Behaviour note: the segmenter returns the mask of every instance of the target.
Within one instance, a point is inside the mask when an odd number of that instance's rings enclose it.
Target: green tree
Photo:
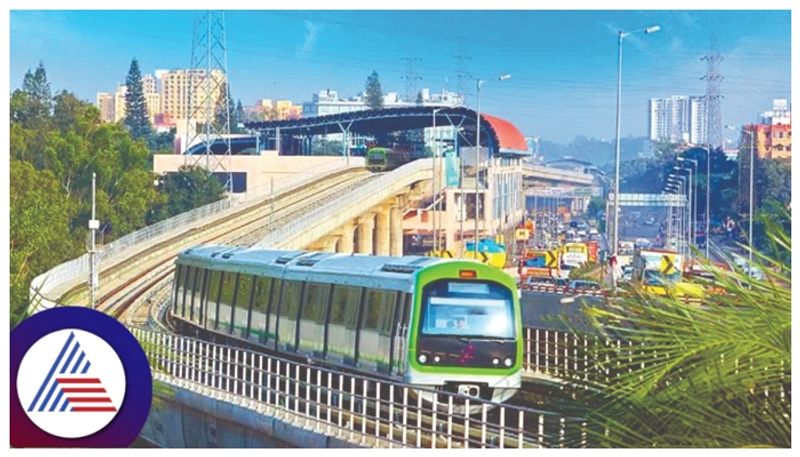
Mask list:
[[[589,424],[594,441],[602,446],[643,448],[656,447],[791,447],[790,385],[791,379],[791,266],[777,258],[754,252],[754,260],[767,275],[766,281],[752,279],[743,274],[705,266],[716,275],[712,284],[725,292],[705,297],[703,306],[687,303],[675,297],[646,295],[641,293],[601,306],[586,308],[601,343],[606,338],[621,340],[622,345],[600,345],[589,351],[600,373],[611,373],[607,377],[591,369],[584,376],[576,375],[577,393],[586,392],[577,413]],[[787,254],[791,252],[791,237],[779,227],[770,224],[766,232],[775,249]]]
[[[365,100],[367,106],[371,109],[381,109],[383,106],[383,95],[378,73],[374,70],[368,77],[366,81],[365,91],[366,95]]]
[[[235,126],[235,133],[240,133],[244,130],[239,125],[244,123],[246,120],[246,116],[244,108],[242,104],[241,99],[238,99],[236,105],[235,109],[233,113],[234,122],[232,123],[232,127]]]
[[[125,98],[126,115],[124,119],[124,124],[129,130],[134,139],[147,139],[152,133],[152,127],[150,123],[149,115],[143,89],[142,78],[137,59],[135,57],[131,62],[129,70],[126,79],[126,84],[127,90]]]
[[[160,178],[159,186],[161,194],[166,197],[165,201],[153,207],[148,216],[148,223],[153,223],[169,217],[219,200],[224,197],[225,189],[218,179],[208,172],[205,168],[199,167],[184,166],[176,173],[170,173]]]
[[[10,244],[11,326],[23,318],[29,302],[29,283],[35,276],[68,258],[77,254],[81,245],[73,242],[70,233],[70,223],[74,210],[74,205],[60,190],[59,183],[49,170],[36,170],[32,164],[14,159],[10,161]]]
[[[29,69],[24,76],[21,89],[16,90],[12,95],[10,115],[12,122],[17,122],[26,128],[45,127],[52,110],[52,100],[50,88],[45,69],[41,61],[36,69],[32,73]]]
[[[214,115],[214,126],[217,131],[223,131],[227,128],[231,134],[233,133],[236,126],[235,121],[235,106],[230,94],[229,88],[226,82],[223,81],[220,86],[219,95],[216,101]]]

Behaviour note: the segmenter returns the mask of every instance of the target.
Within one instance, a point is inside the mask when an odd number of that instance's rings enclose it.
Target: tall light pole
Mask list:
[[[692,216],[692,212],[693,180],[693,174],[691,168],[686,168],[675,166],[672,168],[678,173],[684,171],[688,171],[688,219],[687,228],[689,232],[687,239],[687,243],[693,244]],[[693,251],[689,250],[688,249],[687,255]]]
[[[754,132],[743,128],[741,133],[749,135],[750,145],[749,172],[749,199],[748,210],[749,214],[748,231],[748,254],[749,264],[752,265],[753,237],[754,192],[753,190],[754,178]],[[737,130],[733,127],[726,124],[725,128],[732,130]]]
[[[670,178],[669,183],[678,184],[680,193],[685,199],[688,188],[688,182],[687,177],[673,174],[670,174],[669,177]],[[679,253],[684,253],[684,247],[686,237],[684,219],[682,212],[678,212],[679,220],[679,232],[684,240],[679,246]],[[685,207],[683,212],[685,213]]]
[[[620,146],[621,124],[621,100],[622,78],[622,47],[624,38],[634,33],[643,32],[646,34],[654,33],[660,30],[660,26],[654,25],[649,27],[627,32],[620,30],[618,33],[618,72],[617,85],[616,108],[616,134],[615,157],[615,175],[614,198],[613,239],[613,249],[612,251],[615,258],[618,254],[618,246],[619,242],[618,237],[619,232],[618,228],[619,222],[619,199],[620,167]]]
[[[694,180],[693,205],[694,212],[691,217],[692,244],[696,246],[697,216],[698,209],[697,204],[699,169],[699,164],[698,160],[681,157],[677,157],[677,161],[683,163],[691,163],[694,171],[693,176]]]
[[[476,79],[476,141],[475,145],[476,155],[476,163],[475,184],[474,188],[475,192],[475,199],[474,246],[475,258],[477,258],[478,248],[478,232],[479,202],[478,196],[480,167],[480,155],[481,145],[480,141],[481,123],[480,98],[480,93],[482,84],[487,81],[480,79]],[[502,81],[510,79],[511,75],[509,74],[503,74],[498,77],[498,81]],[[487,185],[488,183],[488,175],[487,177]]]
[[[433,148],[432,153],[433,157],[432,192],[432,197],[431,206],[435,211],[436,205],[436,197],[438,192],[437,177],[438,138],[436,126],[436,114],[445,108],[436,108],[432,110],[432,126]],[[437,249],[437,231],[436,218],[433,210],[431,213],[432,239],[432,247],[434,251]]]

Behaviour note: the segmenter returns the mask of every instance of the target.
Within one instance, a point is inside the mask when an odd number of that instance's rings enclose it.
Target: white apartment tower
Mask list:
[[[689,142],[696,145],[704,144],[706,140],[706,119],[707,121],[705,98],[704,96],[692,96],[690,99],[690,129]]]
[[[668,141],[673,143],[689,141],[690,121],[690,110],[689,97],[676,95],[665,98],[651,98],[649,104],[649,138],[653,141]]]

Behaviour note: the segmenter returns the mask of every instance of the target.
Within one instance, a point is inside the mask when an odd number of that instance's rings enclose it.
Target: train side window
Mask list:
[[[184,278],[183,285],[183,295],[180,313],[181,317],[187,317],[188,313],[186,306],[191,299],[192,288],[194,276],[195,267],[187,267],[187,271]]]
[[[243,338],[247,336],[248,323],[250,308],[250,299],[254,283],[253,276],[243,273],[238,274],[238,284],[236,290],[235,308],[233,318],[234,322],[233,327],[233,334]]]
[[[200,291],[198,300],[197,311],[193,320],[195,322],[202,326],[204,322],[204,317],[207,309],[208,293],[208,286],[210,271],[206,269],[202,269],[201,272]]]
[[[269,302],[270,288],[273,281],[271,277],[256,277],[253,294],[253,300],[249,330],[249,339],[262,343],[266,343],[266,335],[267,315]]]
[[[208,302],[206,309],[206,328],[212,329],[216,329],[217,325],[219,306],[220,288],[222,277],[222,271],[218,270],[211,270],[209,283]]]
[[[319,355],[323,354],[324,346],[324,328],[326,315],[329,290],[329,284],[315,283],[308,282],[305,287],[304,298],[299,323],[299,349],[304,352]]]
[[[237,273],[233,272],[223,272],[223,277],[221,285],[219,304],[219,312],[217,330],[224,333],[229,333],[231,328],[232,320],[232,315],[233,301],[234,297]]]
[[[276,348],[277,336],[278,312],[281,300],[280,299],[283,286],[285,281],[276,277],[273,281],[272,289],[270,295],[270,300],[267,326],[268,328],[267,333],[267,337],[271,343],[272,348]]]
[[[173,299],[173,308],[172,315],[180,315],[180,299],[182,299],[183,293],[183,283],[185,274],[186,266],[178,264],[176,268],[174,284]]]
[[[295,350],[296,332],[296,325],[300,302],[303,282],[299,281],[289,280],[284,280],[282,296],[279,313],[280,317],[278,324],[278,340],[280,347],[285,350]]]
[[[330,314],[328,328],[327,353],[332,360],[339,361],[348,364],[355,364],[355,344],[361,298],[363,289],[358,287],[336,285],[333,289],[330,305]]]
[[[195,271],[191,293],[191,296],[189,312],[189,319],[194,322],[199,318],[199,310],[201,297],[204,269],[197,267]]]
[[[397,292],[392,290],[368,289],[366,293],[364,312],[360,329],[358,362],[360,366],[374,368],[381,372],[386,372],[390,370],[392,328]]]
[[[404,321],[404,316],[406,312],[406,305],[409,301],[410,294],[401,292],[397,294],[396,304],[393,317],[391,341],[391,352],[392,357],[391,362],[394,372],[399,373],[403,373],[403,359],[404,345],[405,341],[403,337],[403,330],[405,325],[407,325]]]

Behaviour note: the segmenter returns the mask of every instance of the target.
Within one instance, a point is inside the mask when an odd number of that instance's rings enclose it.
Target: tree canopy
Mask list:
[[[152,171],[152,151],[147,147],[153,135],[137,140],[129,129],[120,124],[101,122],[97,108],[65,90],[49,98],[49,85],[44,68],[42,64],[35,72],[27,72],[21,88],[13,93],[10,133],[11,185],[11,220],[10,239],[11,261],[11,324],[22,318],[28,302],[28,288],[32,278],[58,264],[83,253],[91,209],[91,173],[97,174],[97,218],[101,221],[100,242],[105,243],[146,225],[224,196],[220,184],[204,170],[183,170],[167,179],[182,182],[184,173],[192,186],[154,186],[157,177]]]
[[[126,83],[127,91],[125,97],[126,114],[124,120],[124,124],[129,130],[134,139],[148,138],[152,133],[152,130],[143,87],[141,72],[139,68],[138,61],[134,58],[131,62],[129,70],[126,79]]]
[[[378,73],[373,70],[366,80],[365,93],[366,94],[365,101],[367,105],[370,109],[381,109],[383,106],[383,95]]]

